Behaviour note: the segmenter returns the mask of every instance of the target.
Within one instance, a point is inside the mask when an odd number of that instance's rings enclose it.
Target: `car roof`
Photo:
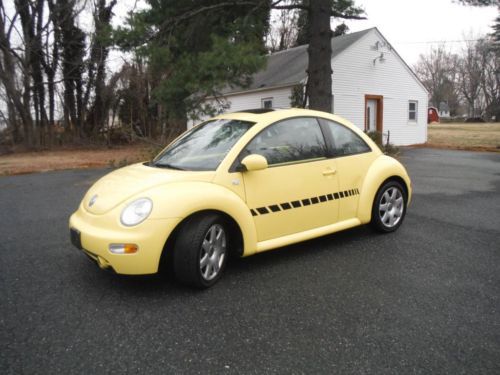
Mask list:
[[[316,117],[327,118],[348,125],[346,124],[353,125],[348,121],[339,116],[330,113],[300,108],[291,108],[289,109],[268,109],[260,111],[252,110],[246,110],[218,115],[216,118],[225,119],[231,119],[254,122],[257,123],[264,122],[269,123],[295,117]]]

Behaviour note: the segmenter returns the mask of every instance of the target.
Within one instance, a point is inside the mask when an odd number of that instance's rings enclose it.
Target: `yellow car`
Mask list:
[[[405,168],[396,160],[387,156],[361,131],[343,118],[323,112],[301,109],[283,110],[258,110],[220,115],[189,130],[172,142],[152,161],[133,165],[113,171],[96,182],[85,195],[78,209],[71,217],[69,222],[72,243],[104,268],[111,268],[118,274],[155,274],[164,263],[171,265],[177,280],[201,288],[210,287],[220,278],[230,252],[243,257],[368,223],[383,232],[392,232],[402,224],[411,196],[411,183]]]

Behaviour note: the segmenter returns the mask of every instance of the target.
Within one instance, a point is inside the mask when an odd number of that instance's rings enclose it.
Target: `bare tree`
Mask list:
[[[481,54],[477,44],[472,40],[466,42],[465,46],[462,51],[458,66],[458,80],[460,91],[464,98],[467,104],[469,117],[475,118],[481,116],[484,107],[481,101],[481,83],[484,78],[484,72],[483,67],[481,64]]]
[[[428,55],[420,55],[417,63],[414,67],[415,72],[430,93],[430,104],[439,107],[442,102],[448,103],[452,116],[456,114],[459,104],[459,97],[457,79],[457,73],[458,57],[445,49],[444,45],[441,45],[436,48],[432,48]]]
[[[56,83],[55,81],[60,59],[60,50],[57,41],[60,40],[60,31],[55,20],[56,12],[56,6],[53,0],[47,0],[49,12],[46,36],[45,35],[44,52],[41,60],[47,79],[47,92],[49,105],[48,122],[48,127],[49,145],[52,145],[53,141],[53,131],[55,124],[56,89]]]
[[[104,0],[96,0],[94,4],[93,14],[94,22],[94,31],[90,45],[91,50],[88,64],[88,74],[86,84],[86,91],[83,100],[83,107],[88,109],[90,94],[94,92],[93,102],[88,114],[85,117],[85,131],[89,134],[103,127],[109,110],[106,86],[106,64],[111,42],[111,28],[110,24],[113,13],[112,10],[118,0],[112,0],[108,3]]]
[[[478,51],[479,55],[480,66],[482,67],[483,73],[481,76],[480,87],[481,94],[484,103],[485,117],[489,120],[493,118],[500,121],[500,50],[495,46],[495,42],[491,39],[480,39],[477,43],[476,47]]]
[[[35,118],[33,133],[33,145],[45,144],[45,136],[48,120],[45,105],[45,96],[44,73],[42,67],[43,55],[42,40],[45,27],[44,22],[44,18],[45,0],[39,0],[35,2],[27,0],[15,0],[15,7],[19,16],[22,32],[24,51],[24,63],[23,70],[25,95],[30,94],[33,101],[33,110]]]
[[[12,18],[8,16],[5,10],[3,2],[0,2],[0,49],[1,53],[0,68],[0,79],[4,87],[9,117],[9,124],[13,129],[14,137],[18,139],[22,136],[18,124],[18,118],[22,125],[22,131],[23,137],[27,145],[32,145],[32,135],[33,121],[30,108],[30,82],[28,74],[22,74],[18,80],[17,67],[25,69],[27,64],[24,57],[18,54],[11,45],[11,38],[12,34],[16,29],[15,23],[19,14],[16,12]],[[19,85],[19,81],[23,81],[23,85]]]
[[[299,13],[296,9],[283,9],[274,11],[271,17],[270,28],[267,36],[266,37],[266,43],[270,52],[275,52],[287,49],[293,47],[297,39],[297,35],[298,31],[297,24]]]

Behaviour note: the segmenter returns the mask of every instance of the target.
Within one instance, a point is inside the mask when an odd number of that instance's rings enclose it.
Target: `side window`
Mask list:
[[[273,98],[263,98],[265,99],[261,99],[261,107],[265,109],[268,109],[273,107]]]
[[[416,101],[410,100],[408,104],[408,120],[411,121],[417,121],[417,114],[418,102]]]
[[[346,127],[334,122],[327,120],[322,120],[330,132],[333,142],[333,156],[342,156],[362,153],[371,151],[370,147],[365,143],[365,141],[351,130]]]
[[[250,154],[259,154],[266,157],[269,165],[301,161],[326,157],[326,145],[319,124],[315,118],[296,118],[285,120],[267,127],[252,140],[246,147],[243,152],[243,157]]]

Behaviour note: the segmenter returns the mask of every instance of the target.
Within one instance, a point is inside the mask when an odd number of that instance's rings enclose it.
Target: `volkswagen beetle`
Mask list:
[[[171,265],[176,278],[183,283],[202,288],[211,287],[222,275],[229,253],[244,257],[369,223],[382,232],[393,232],[402,224],[411,196],[411,183],[405,168],[396,160],[383,154],[370,138],[348,121],[336,115],[304,109],[260,110],[219,115],[189,130],[176,139],[151,161],[118,169],[101,178],[89,189],[69,223],[72,243],[104,268],[111,268],[118,274],[150,274],[158,272],[163,261]]]

